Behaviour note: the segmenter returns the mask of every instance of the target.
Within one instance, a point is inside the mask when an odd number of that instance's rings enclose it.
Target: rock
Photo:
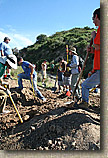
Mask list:
[[[25,121],[29,119],[31,117],[29,115],[25,115],[23,119],[24,121],[25,119]]]
[[[52,144],[52,140],[48,140],[48,144],[52,145],[50,144]]]
[[[35,131],[35,127],[33,126],[31,126],[32,131]]]
[[[43,149],[40,145],[39,150],[43,150]]]
[[[72,145],[75,146],[76,142],[72,142]]]
[[[48,147],[44,147],[45,150],[49,150],[49,148]]]
[[[60,141],[58,141],[58,145],[61,146],[62,142]]]

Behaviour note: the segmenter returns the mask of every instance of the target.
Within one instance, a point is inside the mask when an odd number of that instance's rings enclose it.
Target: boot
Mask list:
[[[78,105],[79,108],[84,108],[88,109],[89,105],[90,104],[84,101],[83,101],[79,104]]]

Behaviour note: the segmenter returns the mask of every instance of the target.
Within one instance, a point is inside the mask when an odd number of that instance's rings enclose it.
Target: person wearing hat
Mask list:
[[[79,66],[79,59],[78,55],[76,51],[76,49],[74,46],[71,50],[70,48],[69,55],[73,56],[72,57],[71,60],[71,64],[69,64],[69,67],[71,67],[71,75],[72,73],[71,82],[71,88],[73,92],[76,85],[79,75],[78,64]],[[80,98],[80,94],[81,96],[79,85],[77,90],[76,91],[76,95],[75,93],[76,99]]]
[[[4,87],[2,85],[2,78],[4,73],[6,69],[7,68],[12,69],[10,68],[17,69],[17,59],[15,55],[11,54],[9,55],[6,57],[7,56],[0,57],[0,113],[5,113],[10,112],[5,110],[4,111],[5,107],[7,98],[7,95],[11,94],[10,93],[10,91]]]
[[[5,37],[3,42],[1,43],[0,44],[0,56],[7,56],[11,54],[13,54],[11,47],[9,46],[10,38],[9,37]],[[8,75],[6,75],[6,70],[4,74],[4,79],[7,78],[5,79],[11,78],[10,73],[10,71],[7,67],[7,71]]]
[[[33,65],[27,61],[24,61],[22,57],[18,57],[17,59],[18,63],[18,65],[20,65],[24,71],[23,73],[18,74],[18,83],[19,87],[17,87],[17,89],[20,93],[23,88],[22,79],[25,79],[30,80],[31,83],[31,85],[33,80],[33,87],[35,92],[40,99],[44,102],[46,101],[46,99],[41,93],[38,89],[37,86],[37,74],[35,70],[34,65]]]

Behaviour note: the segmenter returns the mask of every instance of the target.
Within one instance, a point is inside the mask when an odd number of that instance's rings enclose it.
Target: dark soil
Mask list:
[[[6,109],[11,111],[9,114],[0,114],[0,119],[1,123],[0,130],[0,143],[1,141],[0,150],[24,150],[28,149],[43,150],[99,150],[100,148],[100,93],[95,94],[95,93],[90,94],[90,100],[91,108],[87,109],[75,108],[73,107],[69,109],[64,103],[72,99],[56,93],[55,94],[50,90],[40,87],[38,87],[44,96],[46,97],[47,101],[46,103],[42,103],[42,101],[36,97],[35,102],[34,99],[33,92],[32,92],[30,83],[26,80],[23,81],[24,85],[24,88],[21,94],[17,92],[15,88],[13,88],[17,86],[17,80],[10,80],[10,86],[13,99],[23,120],[23,124],[21,123],[17,114],[9,98],[8,99]]]

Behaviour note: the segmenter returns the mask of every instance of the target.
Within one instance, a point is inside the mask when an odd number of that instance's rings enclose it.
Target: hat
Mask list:
[[[7,60],[5,61],[12,67],[10,68],[17,69],[17,59],[15,55],[11,54],[7,56]]]
[[[76,55],[78,55],[76,51],[76,48],[74,47],[71,49],[69,50]]]
[[[9,40],[10,42],[10,38],[9,37],[5,37],[4,39],[4,43],[6,40]]]

